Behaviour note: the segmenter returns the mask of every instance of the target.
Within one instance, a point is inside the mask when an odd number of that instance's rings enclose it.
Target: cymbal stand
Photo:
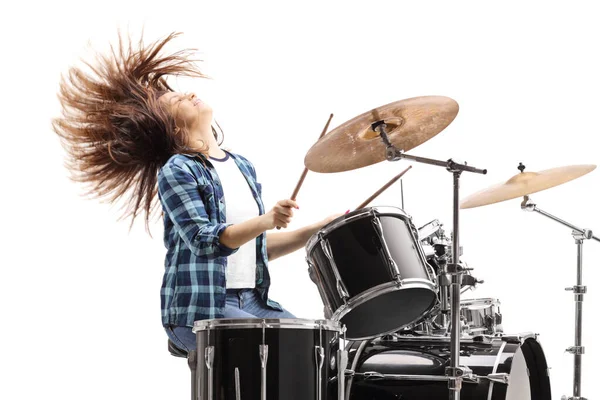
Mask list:
[[[566,351],[574,355],[574,368],[573,391],[573,396],[569,397],[563,396],[562,399],[575,400],[587,400],[581,394],[582,356],[585,350],[582,344],[582,325],[583,313],[582,306],[587,287],[583,285],[582,278],[583,267],[582,262],[584,240],[592,239],[600,242],[600,238],[594,236],[592,231],[587,229],[583,229],[571,224],[540,209],[537,206],[528,196],[524,196],[524,200],[521,204],[521,208],[525,211],[536,212],[565,226],[572,229],[572,236],[577,247],[577,274],[576,285],[565,289],[574,293],[575,309],[575,345],[566,349]]]
[[[446,161],[437,160],[409,155],[402,150],[397,148],[390,142],[386,132],[387,125],[384,120],[379,120],[371,125],[372,130],[380,135],[386,147],[386,157],[388,161],[397,161],[401,159],[407,159],[426,164],[443,167],[453,175],[453,232],[452,263],[446,266],[446,277],[441,284],[450,286],[451,308],[451,366],[446,367],[446,375],[448,382],[450,400],[459,400],[463,377],[467,377],[472,373],[468,368],[459,366],[460,348],[460,294],[463,268],[459,260],[459,193],[461,173],[465,171],[475,173],[486,174],[487,170],[478,169],[450,159]]]

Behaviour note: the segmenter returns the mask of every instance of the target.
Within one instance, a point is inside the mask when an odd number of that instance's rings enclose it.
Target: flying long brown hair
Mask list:
[[[159,96],[171,90],[165,79],[168,75],[177,76],[206,77],[196,66],[191,58],[194,49],[188,49],[165,55],[162,50],[179,33],[172,33],[165,38],[144,46],[141,39],[135,46],[129,38],[126,43],[120,34],[118,48],[112,47],[109,55],[97,55],[94,62],[84,62],[89,68],[88,73],[77,67],[70,68],[67,75],[62,77],[58,96],[62,106],[62,116],[52,121],[53,129],[60,137],[67,154],[66,166],[70,170],[72,179],[87,184],[89,188],[87,194],[109,201],[122,203],[122,218],[131,218],[131,225],[139,214],[143,212],[147,231],[150,218],[157,205],[157,172],[174,153],[195,152],[187,146],[187,136],[184,128],[178,128],[173,117],[159,102]]]

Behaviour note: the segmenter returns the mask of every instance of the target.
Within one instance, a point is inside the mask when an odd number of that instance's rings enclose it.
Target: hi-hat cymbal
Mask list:
[[[504,183],[500,183],[483,190],[475,193],[462,200],[460,207],[462,209],[472,208],[496,203],[524,196],[544,190],[562,184],[580,177],[594,170],[597,165],[572,165],[545,170],[538,172],[522,172],[514,176]]]
[[[337,127],[318,141],[308,152],[304,161],[308,169],[317,172],[338,172],[356,169],[386,160],[386,147],[378,132],[372,131],[371,124],[382,120],[387,124],[386,132],[391,143],[396,147],[404,151],[408,151],[427,141],[447,127],[455,118],[459,109],[457,102],[450,98],[441,96],[424,96],[402,100],[385,105],[364,113],[352,119]]]

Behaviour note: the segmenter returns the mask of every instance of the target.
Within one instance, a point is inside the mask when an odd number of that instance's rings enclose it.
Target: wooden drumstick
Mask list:
[[[303,183],[309,169],[305,167],[301,176],[296,186],[290,199],[295,201],[299,191]],[[330,114],[330,116],[320,136],[319,135],[319,140],[324,136],[333,117],[333,114]]]
[[[295,201],[298,193],[303,183],[308,171],[309,170],[305,167],[299,180],[296,186],[290,199]],[[333,117],[333,114],[330,114],[329,118],[320,136],[319,135],[319,140],[324,136]],[[280,227],[277,227],[277,230],[280,230]]]
[[[367,205],[373,200],[377,197],[390,186],[403,176],[406,172],[412,168],[412,165],[397,175],[384,185],[366,200],[357,207],[356,210],[363,208]]]

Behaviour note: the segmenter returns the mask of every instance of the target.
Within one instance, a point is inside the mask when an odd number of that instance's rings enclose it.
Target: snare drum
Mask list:
[[[502,325],[502,316],[500,312],[500,300],[491,298],[482,298],[478,299],[469,299],[461,300],[460,305],[460,310],[461,318],[464,322],[467,333],[478,335],[483,334],[493,335],[497,333],[503,332]]]
[[[443,228],[443,224],[441,224],[439,220],[435,219],[418,228],[418,234],[420,242],[426,242],[432,244],[436,243],[440,240],[446,239],[445,234]]]
[[[393,207],[369,207],[346,214],[333,221],[311,237],[306,246],[309,271],[317,286],[328,313],[333,320],[339,320],[346,326],[348,338],[357,340],[373,337],[398,330],[418,320],[430,310],[437,300],[435,274],[426,259],[418,239],[417,231],[409,216],[400,209]]]
[[[460,302],[460,329],[463,338],[482,335],[495,335],[503,333],[502,322],[502,315],[500,311],[500,300],[492,298],[482,298],[478,299],[462,299]],[[418,335],[423,336],[447,336],[450,326],[444,323],[441,311],[438,304],[423,320],[408,326],[398,332],[399,335],[404,336]],[[449,312],[447,321],[449,322],[450,315]]]
[[[293,400],[327,400],[327,392],[337,388],[328,388],[330,381],[343,382],[343,374],[346,364],[345,351],[340,349],[343,330],[338,322],[322,320],[286,319],[215,319],[195,321],[193,330],[197,339],[198,359],[197,366],[198,398],[204,400],[238,400],[280,399]],[[340,377],[330,379],[336,376],[332,370],[341,364]],[[341,390],[340,396],[343,396],[343,385],[336,390]]]

